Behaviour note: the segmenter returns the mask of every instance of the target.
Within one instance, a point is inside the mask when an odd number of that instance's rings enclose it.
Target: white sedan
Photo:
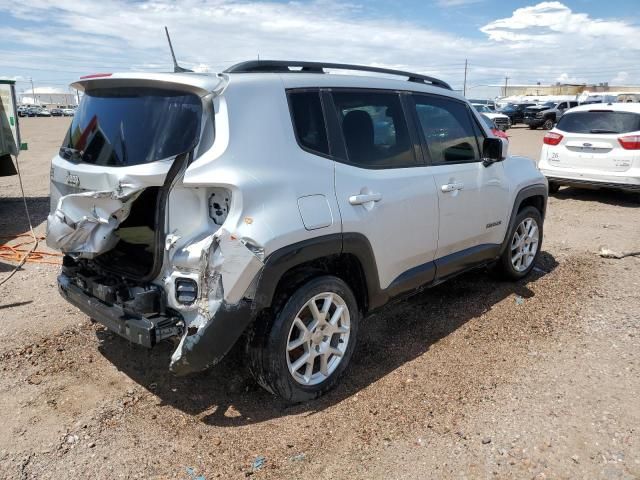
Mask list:
[[[538,167],[549,181],[549,191],[553,193],[562,185],[610,188],[640,192],[640,103],[615,103],[613,104],[591,104],[573,108],[563,115],[556,126],[544,136],[544,142]]]

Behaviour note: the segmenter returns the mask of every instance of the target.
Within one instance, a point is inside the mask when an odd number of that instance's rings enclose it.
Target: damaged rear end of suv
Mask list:
[[[168,369],[179,376],[215,365],[242,338],[248,366],[258,385],[290,402],[313,400],[333,388],[347,368],[356,347],[360,321],[381,306],[470,270],[489,266],[514,281],[530,274],[540,253],[547,189],[544,178],[528,159],[507,156],[504,141],[493,137],[471,105],[441,80],[416,73],[348,64],[260,60],[240,63],[220,73],[115,74],[82,79],[74,85],[84,96],[51,169],[51,211],[48,221],[48,244],[66,254],[58,283],[62,296],[89,316],[135,344],[151,347],[164,340],[175,342]],[[371,75],[333,74],[333,70],[366,72]]]
[[[234,320],[237,315],[246,315],[241,300],[262,263],[259,255],[223,228],[232,199],[230,187],[212,181],[193,187],[184,187],[184,175],[189,166],[211,151],[215,140],[214,99],[225,83],[219,77],[193,74],[110,74],[83,78],[71,86],[83,92],[83,97],[58,154],[51,161],[51,211],[48,219],[47,243],[65,254],[58,282],[59,291],[66,299],[92,318],[134,343],[150,347],[167,338],[173,338],[177,345],[170,364],[171,371],[182,374],[203,369],[224,355],[242,331]],[[216,313],[220,314],[217,332],[206,330]],[[223,276],[222,271],[230,260],[234,266]],[[199,342],[208,335],[214,335],[215,341]]]

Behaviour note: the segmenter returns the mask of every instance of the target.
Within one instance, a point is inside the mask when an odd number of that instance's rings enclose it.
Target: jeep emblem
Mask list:
[[[583,143],[583,146],[586,147],[592,147],[592,144],[590,143]]]
[[[66,180],[65,180],[67,185],[75,187],[79,187],[80,185],[80,180],[78,175],[74,175],[69,172],[67,175]]]

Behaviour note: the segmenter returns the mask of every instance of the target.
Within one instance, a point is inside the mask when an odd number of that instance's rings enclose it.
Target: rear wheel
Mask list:
[[[507,245],[496,266],[497,270],[502,276],[512,280],[518,280],[528,275],[533,268],[540,253],[543,234],[543,221],[540,213],[535,207],[527,207],[520,211],[517,216],[513,226],[509,233],[509,239]]]
[[[257,325],[249,345],[250,368],[255,379],[264,388],[290,402],[301,402],[317,398],[336,385],[349,362],[355,346],[358,327],[359,311],[355,297],[346,283],[337,277],[323,276],[312,280],[300,287],[286,302],[280,311],[271,319],[261,325]]]

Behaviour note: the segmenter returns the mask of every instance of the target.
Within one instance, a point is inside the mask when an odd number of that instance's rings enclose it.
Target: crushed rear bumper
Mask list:
[[[153,299],[146,289],[141,296],[130,301],[131,309],[117,303],[110,303],[111,297],[108,288],[98,282],[89,286],[82,277],[69,275],[63,271],[58,277],[58,288],[61,295],[84,313],[110,330],[133,343],[149,348],[153,347],[162,340],[173,337],[177,339],[182,337],[177,349],[173,354],[170,369],[174,374],[183,375],[203,370],[218,363],[234,345],[255,317],[255,311],[251,302],[244,299],[233,305],[222,301],[216,311],[207,319],[206,324],[199,328],[187,327],[177,312],[173,314],[167,309],[157,314],[158,306],[164,303],[161,298]],[[134,310],[151,310],[151,314],[142,314]],[[157,294],[161,297],[163,293],[159,290]],[[98,298],[90,293],[104,297]]]
[[[182,319],[176,316],[154,315],[149,317],[129,311],[117,304],[108,304],[95,297],[88,294],[74,282],[72,278],[63,273],[58,276],[58,288],[61,295],[69,302],[93,319],[119,335],[134,343],[150,348],[162,340],[171,337],[180,335],[184,329]]]

